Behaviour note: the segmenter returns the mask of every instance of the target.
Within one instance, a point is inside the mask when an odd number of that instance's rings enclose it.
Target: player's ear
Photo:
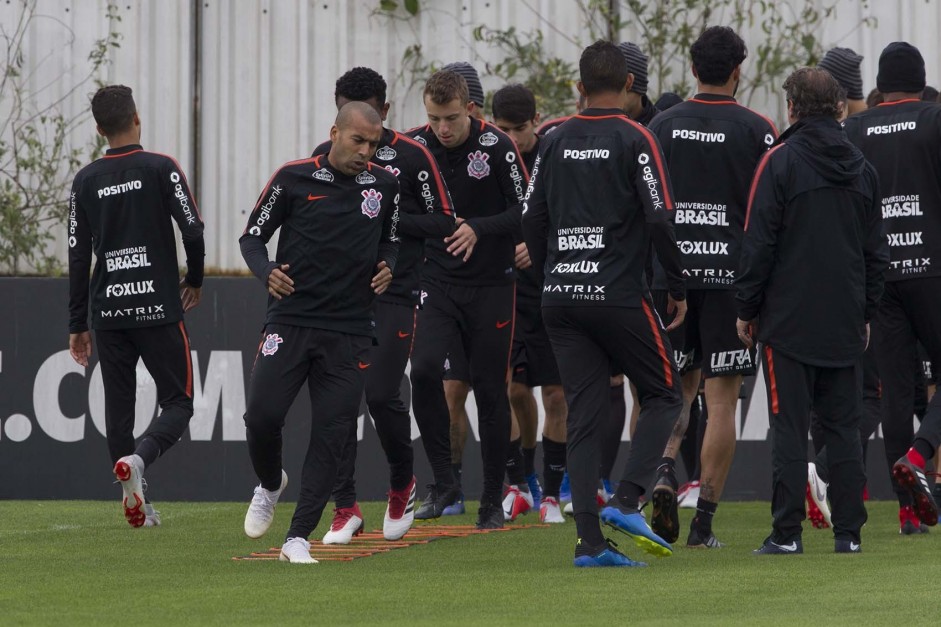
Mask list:
[[[625,84],[625,91],[630,92],[633,85],[635,81],[635,77],[633,73],[629,73],[628,76],[627,80]]]
[[[583,99],[587,98],[587,94],[583,83],[580,79],[576,84],[576,88],[581,98]]]
[[[103,137],[107,137],[107,135],[100,125],[96,125],[96,129],[98,134]]]
[[[339,133],[338,127],[334,124],[331,128],[330,135],[330,139],[332,143],[336,144],[338,139]]]
[[[541,115],[538,111],[533,119],[533,124],[534,126],[538,126],[541,118]]]
[[[387,118],[388,113],[390,109],[391,103],[387,102],[383,104],[380,113],[381,121],[385,122]]]

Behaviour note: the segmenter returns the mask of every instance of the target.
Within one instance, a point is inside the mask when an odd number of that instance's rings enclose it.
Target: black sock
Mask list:
[[[462,463],[452,463],[452,473],[454,477],[455,485],[460,489],[462,489]]]
[[[564,474],[566,465],[566,444],[554,441],[543,436],[544,472],[544,496],[549,496],[558,499],[560,494],[560,489]]]
[[[616,495],[620,509],[637,510],[640,496],[644,494],[644,489],[630,481],[621,480],[618,485]]]
[[[526,483],[523,466],[523,455],[521,447],[521,438],[511,441],[507,452],[506,469],[507,479],[510,484],[519,486]]]
[[[692,522],[692,526],[704,533],[711,533],[711,527],[713,518],[717,508],[717,503],[704,500],[700,497],[697,503],[697,510]]]
[[[678,482],[676,478],[675,463],[674,459],[667,457],[663,457],[656,471],[658,479],[662,477],[666,478],[674,491],[678,490]]]
[[[580,541],[576,548],[577,552],[580,546],[584,550],[590,548],[596,548],[606,543],[600,527],[598,514],[584,513],[575,514],[575,519],[577,534]]]
[[[144,437],[137,446],[135,453],[141,457],[144,463],[145,468],[149,466],[158,458],[161,453],[160,446],[151,437]]]
[[[528,448],[522,447],[523,465],[524,471],[524,475],[526,478],[535,474],[535,459],[536,447]]]
[[[926,466],[928,461],[932,460],[935,454],[935,450],[928,441],[922,438],[916,438],[911,446],[923,457]]]

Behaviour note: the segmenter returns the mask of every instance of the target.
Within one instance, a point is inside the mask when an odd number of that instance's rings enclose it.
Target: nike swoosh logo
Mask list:
[[[826,500],[826,494],[819,490],[816,482],[814,482],[814,490],[818,501],[823,502]]]
[[[412,333],[407,333],[402,331],[398,331],[398,337],[402,339],[409,337],[411,334]]]
[[[318,196],[311,195],[313,194],[308,194],[308,198],[307,196],[308,201],[314,201],[320,199],[326,198],[328,196],[324,195]]]
[[[359,363],[358,361],[358,368],[362,370],[364,370],[368,368],[371,364],[367,363],[364,363],[360,361]]]
[[[860,546],[859,544],[851,542],[850,545],[851,550],[854,551],[858,550]]]
[[[774,546],[784,551],[789,552],[796,552],[797,548],[796,541],[792,541],[789,545],[783,545],[771,542]]]
[[[508,320],[501,323],[500,321],[496,322],[496,328],[498,329],[502,329],[506,327],[510,322],[510,320]]]

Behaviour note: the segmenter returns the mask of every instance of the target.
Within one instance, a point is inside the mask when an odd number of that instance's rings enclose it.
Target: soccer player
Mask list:
[[[638,45],[631,42],[623,42],[617,45],[627,64],[630,78],[627,101],[624,112],[633,120],[648,127],[659,111],[647,96],[648,78],[648,57],[643,52]]]
[[[756,322],[771,419],[772,463],[773,467],[772,532],[754,553],[792,555],[804,552],[801,538],[807,468],[807,436],[812,406],[824,428],[833,500],[833,528],[836,553],[860,552],[860,531],[867,518],[863,497],[864,476],[858,426],[861,413],[860,360],[868,342],[869,324],[881,296],[888,257],[875,170],[846,138],[839,125],[844,91],[826,70],[801,67],[784,81],[790,126],[778,143],[758,164],[749,198],[739,272],[736,280],[738,309],[737,332],[746,348],[753,348]]]
[[[941,439],[941,396],[933,396],[917,433],[913,437],[914,387],[917,342],[921,342],[933,364],[941,364],[941,318],[936,314],[941,306],[941,224],[941,106],[919,100],[926,83],[925,63],[918,49],[905,42],[890,43],[880,55],[877,87],[885,102],[846,120],[846,134],[878,172],[880,184],[879,199],[891,250],[891,261],[872,334],[885,407],[883,426],[886,454],[899,504],[901,526],[915,518],[929,527],[937,523],[938,511],[924,474],[925,462],[934,456]]]
[[[860,67],[863,58],[850,48],[835,47],[827,51],[817,66],[826,70],[837,80],[846,93],[845,105],[843,112],[845,116],[851,116],[863,111],[868,108],[863,95],[863,85]]]
[[[743,233],[750,181],[757,163],[778,136],[770,120],[738,104],[734,97],[739,84],[742,63],[747,55],[745,43],[730,27],[708,27],[691,46],[692,72],[697,82],[697,95],[656,116],[649,128],[659,139],[673,183],[677,207],[675,229],[687,277],[687,316],[684,324],[671,335],[683,381],[684,410],[665,449],[652,499],[652,529],[671,543],[679,536],[675,463],[687,426],[690,408],[698,393],[701,377],[705,378],[705,400],[708,417],[701,452],[700,494],[687,541],[688,547],[715,548],[721,546],[712,531],[712,522],[734,455],[736,440],[735,417],[743,376],[755,374],[755,351],[743,349],[735,333],[736,307],[733,282]],[[655,269],[654,288],[663,315],[667,284],[664,274]]]
[[[160,525],[160,516],[143,495],[143,472],[182,437],[193,414],[193,378],[191,354],[183,314],[199,304],[204,267],[203,223],[181,167],[172,157],[143,150],[141,143],[141,123],[130,87],[115,85],[99,88],[90,104],[98,131],[110,144],[105,155],[77,173],[70,192],[68,231],[70,299],[69,345],[72,358],[86,368],[93,347],[88,321],[89,295],[91,291],[91,328],[95,330],[105,393],[106,438],[116,478],[122,484],[124,516],[132,527]],[[136,365],[141,358],[156,383],[161,412],[135,447]],[[179,280],[173,221],[180,229],[186,255],[187,273]],[[94,272],[89,280],[92,250],[96,258]]]
[[[420,299],[420,272],[424,254],[424,237],[440,238],[452,234],[455,225],[449,197],[434,159],[424,147],[403,134],[384,128],[372,163],[397,175],[400,185],[398,236],[400,240],[395,281],[376,301],[377,345],[372,349],[365,387],[366,401],[390,467],[390,487],[383,525],[384,537],[388,540],[398,540],[409,530],[414,516],[415,486],[409,410],[400,395],[400,386],[415,334],[416,307]],[[323,544],[346,544],[363,529],[364,519],[356,499],[354,474],[357,446],[355,422],[351,427],[333,493],[336,508],[330,529],[323,538]],[[391,104],[386,101],[386,82],[376,71],[365,67],[355,67],[336,81],[335,100],[338,109],[349,102],[359,101],[371,105],[385,122]],[[333,142],[326,141],[314,150],[313,156],[328,154]]]
[[[350,430],[355,426],[375,338],[373,300],[388,289],[397,260],[399,184],[394,174],[370,162],[383,136],[382,120],[375,108],[363,102],[350,102],[341,107],[330,135],[332,145],[328,155],[290,162],[277,170],[259,197],[240,241],[241,253],[251,271],[266,285],[269,296],[264,331],[251,376],[245,417],[249,454],[259,482],[243,525],[248,537],[261,537],[271,525],[276,504],[288,481],[282,466],[282,433],[285,417],[301,386],[307,381],[311,403],[310,441],[303,467],[297,507],[280,554],[280,560],[295,563],[316,563],[309,553],[308,536],[317,525],[331,493]],[[281,231],[275,260],[269,260],[265,244],[280,227]]]
[[[623,114],[631,84],[626,63],[614,43],[599,41],[585,49],[580,58],[578,90],[586,96],[588,108],[547,135],[534,168],[523,220],[524,237],[535,269],[544,271],[543,316],[561,374],[569,411],[567,421],[567,460],[578,539],[574,562],[576,566],[638,566],[610,545],[601,533],[596,495],[600,429],[608,419],[611,365],[636,384],[642,409],[623,476],[612,499],[600,512],[601,521],[633,537],[644,550],[663,557],[673,553],[669,544],[651,531],[637,506],[653,477],[656,465],[682,406],[679,377],[671,355],[671,345],[650,301],[644,275],[648,242],[652,242],[669,275],[671,306],[678,313],[672,325],[680,324],[685,314],[685,283],[673,231],[673,196],[660,147],[653,134]],[[566,272],[570,264],[579,264],[579,272]]]
[[[542,318],[540,276],[531,266],[524,242],[517,245],[516,321],[511,361],[512,372],[509,393],[513,416],[512,434],[507,462],[507,474],[510,486],[503,505],[507,519],[512,520],[530,508],[538,509],[541,522],[561,523],[565,521],[559,506],[560,489],[565,466],[565,424],[567,409],[558,368]],[[514,140],[529,171],[534,165],[540,142],[536,132],[539,120],[534,94],[522,84],[510,84],[494,93],[492,103],[494,124]],[[545,414],[542,440],[543,444],[545,490],[542,494],[534,462],[538,421],[537,405],[533,392],[533,387],[540,387]],[[577,264],[568,270],[578,271]]]
[[[436,518],[460,496],[452,470],[447,405],[443,390],[441,369],[449,347],[460,340],[467,356],[478,409],[484,483],[477,523],[478,528],[502,528],[504,520],[501,495],[510,428],[509,406],[507,396],[507,369],[514,322],[514,247],[519,234],[522,201],[528,177],[513,141],[493,125],[472,119],[466,81],[456,72],[440,71],[430,77],[422,93],[429,123],[413,136],[434,154],[452,196],[459,226],[450,237],[426,241],[426,262],[423,272],[423,306],[418,315],[419,332],[411,356],[414,412],[435,480],[415,519]]]

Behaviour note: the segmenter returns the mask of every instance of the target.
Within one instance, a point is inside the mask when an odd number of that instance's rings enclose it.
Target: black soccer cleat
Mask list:
[[[457,501],[460,496],[460,488],[455,485],[450,486],[442,490],[437,487],[436,484],[428,484],[427,487],[429,491],[422,504],[415,512],[415,520],[427,520],[439,518],[443,513],[445,508]]]
[[[668,477],[661,476],[653,490],[651,498],[652,505],[651,524],[652,531],[672,545],[676,542],[680,534],[679,526],[677,491],[671,486]]]
[[[495,503],[482,500],[481,505],[478,511],[478,517],[476,523],[476,528],[480,530],[491,529],[500,529],[504,527],[505,517],[502,505],[499,501]]]
[[[894,465],[892,469],[892,474],[898,485],[910,493],[913,500],[915,513],[918,519],[927,526],[935,526],[938,521],[938,507],[932,496],[926,476],[923,470],[912,463],[907,454],[901,457]]]
[[[792,540],[787,543],[774,543],[769,536],[760,548],[754,550],[752,554],[761,555],[786,555],[803,554],[803,549],[801,539]]]
[[[703,531],[692,524],[687,541],[687,548],[699,548],[714,549],[726,546],[719,541],[711,530],[707,531]]]
[[[861,553],[861,547],[860,543],[850,540],[846,540],[836,539],[834,553]]]

